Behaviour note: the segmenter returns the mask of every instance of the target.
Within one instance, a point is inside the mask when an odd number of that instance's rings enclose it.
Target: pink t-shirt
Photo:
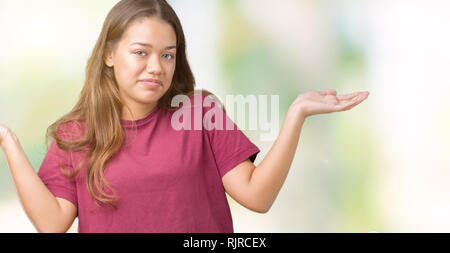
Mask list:
[[[137,125],[137,132],[132,130],[130,121],[125,120],[121,122],[127,136],[124,145],[106,166],[105,176],[118,195],[117,209],[107,208],[98,209],[88,191],[86,183],[86,164],[74,179],[67,179],[58,168],[58,163],[66,164],[72,169],[76,167],[83,157],[81,151],[65,151],[57,147],[53,140],[38,172],[39,177],[54,195],[72,202],[78,209],[78,232],[128,232],[221,233],[233,233],[232,217],[221,178],[235,166],[247,159],[253,162],[260,151],[231,120],[227,115],[223,113],[223,122],[231,122],[234,130],[210,129],[211,123],[207,129],[195,130],[195,106],[190,107],[192,130],[176,130],[171,126],[172,115],[176,112],[157,107],[145,117],[135,121]],[[221,110],[213,104],[209,106],[201,106],[201,119],[211,110]],[[200,96],[202,104],[206,96],[198,94],[190,97],[191,105],[194,105],[194,98]],[[212,122],[216,122],[214,116]]]

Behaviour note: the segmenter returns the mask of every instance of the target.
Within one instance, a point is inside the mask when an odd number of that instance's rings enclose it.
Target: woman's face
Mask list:
[[[119,87],[121,99],[137,113],[137,115],[145,113],[143,108],[155,108],[151,105],[156,105],[156,102],[161,98],[170,87],[175,69],[176,63],[176,34],[172,26],[156,17],[140,19],[130,24],[113,52],[106,54],[105,63],[110,67],[114,68],[115,77]]]

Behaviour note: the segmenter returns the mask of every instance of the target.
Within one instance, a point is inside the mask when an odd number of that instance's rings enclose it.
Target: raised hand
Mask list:
[[[299,95],[296,99],[291,106],[293,107],[297,107],[302,115],[305,117],[317,114],[322,114],[343,111],[349,110],[351,109],[363,101],[369,96],[369,92],[357,92],[349,94],[341,95],[337,95],[335,90],[326,90],[322,91],[310,91]]]

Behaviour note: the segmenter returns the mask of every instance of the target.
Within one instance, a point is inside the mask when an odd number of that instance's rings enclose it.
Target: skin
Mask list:
[[[358,92],[338,96],[335,90],[325,90],[323,91],[310,91],[299,95],[290,106],[277,139],[260,164],[256,166],[248,159],[239,164],[222,177],[222,181],[226,192],[239,203],[249,209],[261,213],[266,213],[272,205],[285,181],[296,151],[302,127],[306,118],[313,115],[347,111],[358,105],[369,96],[369,92]],[[168,24],[155,18],[145,18],[130,25],[122,38],[114,49],[106,53],[105,62],[108,66],[114,68],[116,79],[118,83],[121,97],[125,103],[131,110],[131,114],[123,107],[123,119],[129,120],[143,118],[155,108],[157,102],[164,94],[170,86],[175,69],[176,49],[166,49],[176,44],[176,36],[172,27]],[[7,127],[0,123],[0,145],[4,151],[22,203],[27,214],[39,232],[64,232],[68,230],[76,217],[77,211],[74,205],[65,199],[55,198],[42,182],[31,165],[14,133]],[[138,80],[148,78],[158,79],[162,81],[162,86],[155,88],[143,87]],[[141,42],[153,46],[130,45],[135,42]]]
[[[0,145],[2,144],[4,139],[7,137],[9,130],[7,127],[1,124],[0,125]]]
[[[107,50],[105,60],[106,65],[113,68],[118,85],[122,101],[129,107],[134,117],[134,120],[143,118],[151,112],[155,107],[158,101],[170,87],[174,73],[176,64],[176,34],[171,25],[155,17],[150,18],[144,18],[136,21],[128,27],[115,49],[111,51]],[[162,86],[155,88],[147,87],[138,81],[147,78],[162,80]],[[133,118],[125,106],[122,110],[122,118],[128,120],[132,120]],[[142,43],[148,45],[136,44],[133,43]]]

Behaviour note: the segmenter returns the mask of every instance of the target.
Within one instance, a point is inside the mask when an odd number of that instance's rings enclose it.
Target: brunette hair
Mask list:
[[[189,96],[194,95],[195,80],[186,56],[186,43],[184,33],[180,21],[172,7],[164,0],[122,0],[111,9],[104,22],[101,32],[90,57],[87,63],[85,81],[78,101],[72,110],[48,127],[46,135],[46,144],[48,149],[48,140],[51,136],[58,147],[66,151],[79,150],[87,150],[86,154],[73,172],[61,163],[59,167],[66,177],[73,178],[78,174],[87,160],[86,181],[88,190],[97,205],[104,203],[116,208],[116,195],[104,176],[104,169],[108,162],[121,147],[125,135],[121,125],[122,109],[124,105],[120,99],[118,86],[114,76],[114,69],[107,66],[104,60],[106,51],[115,47],[130,24],[139,19],[155,16],[171,25],[175,31],[177,39],[176,65],[172,83],[167,91],[158,101],[157,106],[170,110],[177,110],[171,106],[171,101],[174,96],[182,94]],[[74,123],[81,129],[81,122],[85,123],[85,128],[77,138],[63,138],[63,136],[73,136],[72,131],[67,123]],[[105,192],[104,185],[113,192],[111,193]],[[207,94],[212,94],[205,90],[201,91]]]

